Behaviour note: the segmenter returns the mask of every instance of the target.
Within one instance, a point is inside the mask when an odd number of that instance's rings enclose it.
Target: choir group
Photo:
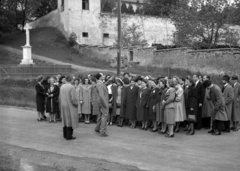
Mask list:
[[[212,83],[211,78],[207,75],[202,76],[200,75],[187,76],[186,78],[180,78],[176,76],[172,77],[160,77],[156,79],[149,76],[145,77],[139,76],[132,76],[128,73],[124,73],[123,75],[118,77],[109,75],[104,76],[103,84],[108,92],[109,106],[107,124],[111,125],[115,124],[120,127],[129,126],[133,129],[139,127],[144,130],[149,130],[163,134],[168,138],[174,137],[174,133],[179,132],[181,127],[189,136],[195,134],[195,130],[199,130],[203,128],[211,129],[207,132],[213,135],[220,135],[224,132],[228,133],[232,131],[239,131],[240,109],[240,85],[238,82],[238,76],[234,75],[231,77],[225,74],[222,78],[222,87]],[[77,99],[76,108],[77,106],[77,112],[82,120],[87,124],[91,122],[96,122],[98,117],[101,115],[99,95],[99,89],[96,88],[98,79],[94,76],[90,74],[83,78],[74,76],[71,83],[74,88],[74,92]],[[66,83],[66,77],[59,74],[55,77],[51,77],[43,78],[43,76],[38,76],[38,83],[35,88],[37,93],[36,102],[37,100],[38,121],[47,119],[44,112],[49,113],[49,122],[57,122],[57,119],[61,118],[61,111],[59,105],[59,96],[62,85]]]

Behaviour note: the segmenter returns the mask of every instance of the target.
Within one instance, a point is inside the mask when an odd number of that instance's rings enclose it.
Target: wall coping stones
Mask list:
[[[221,48],[217,49],[211,49],[197,50],[193,50],[188,52],[188,53],[192,53],[205,52],[209,52],[224,51],[231,51],[235,50],[236,51],[240,51],[240,49],[238,48]]]
[[[180,47],[182,48],[177,48],[165,49],[153,51],[157,53],[158,52],[163,52],[170,51],[183,50],[189,50],[187,49],[192,50],[192,48],[190,47]]]

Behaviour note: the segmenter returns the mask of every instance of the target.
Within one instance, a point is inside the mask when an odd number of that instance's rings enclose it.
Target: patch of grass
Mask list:
[[[2,86],[1,84],[0,89],[0,104],[3,105],[7,105],[23,107],[30,107],[34,108],[36,107],[35,100],[35,93],[36,95],[34,88],[30,88],[16,87]]]
[[[68,46],[68,41],[56,28],[52,28],[48,27],[50,28],[40,28],[31,30],[30,37],[30,43],[32,47],[32,52],[35,54],[47,57],[53,59],[69,63],[90,67],[106,69],[112,69],[109,62],[102,60],[94,58],[91,58],[84,54],[80,54],[73,48]],[[26,43],[25,33],[21,31],[17,31],[19,32],[16,32],[10,36],[5,37],[3,41],[3,44],[19,49]]]

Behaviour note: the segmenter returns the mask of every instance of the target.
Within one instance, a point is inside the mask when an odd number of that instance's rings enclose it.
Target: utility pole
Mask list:
[[[122,41],[120,40],[122,40],[121,33],[121,0],[118,0],[118,46],[117,61],[117,75],[120,76],[121,70],[120,72],[121,68],[121,45]]]

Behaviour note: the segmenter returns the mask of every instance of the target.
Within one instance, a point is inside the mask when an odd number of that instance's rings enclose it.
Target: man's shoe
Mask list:
[[[239,131],[239,128],[236,128],[232,130],[235,132]]]
[[[76,137],[73,137],[69,140],[73,140],[77,138]]]
[[[212,130],[208,131],[209,134],[213,134],[214,132],[214,130]]]
[[[105,133],[100,134],[101,137],[107,137],[109,136]]]
[[[230,133],[230,130],[224,130],[221,132],[226,133]]]
[[[99,130],[95,130],[95,132],[100,133],[100,131]]]

